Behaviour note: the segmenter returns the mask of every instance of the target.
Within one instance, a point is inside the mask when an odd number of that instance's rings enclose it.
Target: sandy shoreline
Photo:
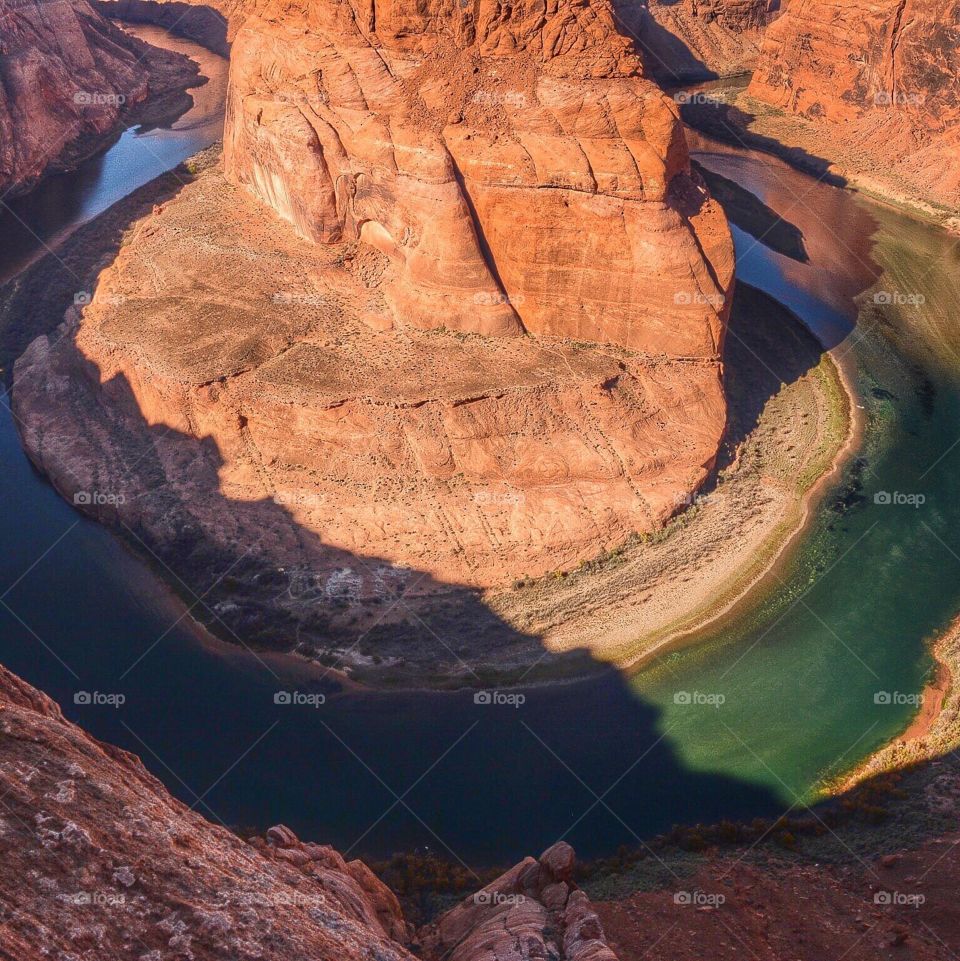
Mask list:
[[[830,793],[838,794],[887,771],[904,769],[921,762],[932,760],[960,747],[960,686],[955,682],[960,675],[960,614],[931,645],[931,654],[935,661],[934,673],[924,688],[919,710],[904,731],[848,772],[825,786]]]
[[[728,601],[698,627],[674,634],[623,666],[638,669],[658,655],[689,643],[695,643],[704,631],[718,626],[735,615],[743,605],[752,601],[756,592],[762,591],[800,543],[815,517],[815,511],[833,483],[839,480],[843,471],[858,449],[863,436],[864,420],[857,402],[857,394],[849,372],[833,350],[825,354],[830,358],[846,394],[848,426],[847,434],[830,467],[821,475],[800,499],[800,515],[792,530],[773,551],[766,565],[741,588],[733,598]]]
[[[672,645],[688,643],[757,597],[798,543],[814,517],[816,505],[838,479],[859,443],[863,428],[851,374],[820,346],[796,317],[772,299],[746,285],[741,285],[744,357],[731,356],[731,429],[726,455],[729,459],[715,488],[676,518],[662,536],[631,544],[584,572],[574,571],[557,578],[543,579],[518,591],[493,597],[488,600],[501,617],[540,637],[549,651],[588,650],[593,658],[624,669],[638,666]],[[793,382],[764,383],[760,366],[785,371],[788,356],[795,366]]]

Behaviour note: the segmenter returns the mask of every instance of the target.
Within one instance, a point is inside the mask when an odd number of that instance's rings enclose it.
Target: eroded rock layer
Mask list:
[[[184,56],[150,47],[127,34],[92,10],[86,0],[0,0],[0,194],[22,192],[36,183],[46,172],[70,168],[105,142],[116,131],[119,121],[173,76],[190,77],[196,70]]]
[[[514,578],[567,568],[663,523],[707,476],[726,422],[720,358],[733,274],[732,247],[724,216],[691,169],[675,105],[642,76],[642,66],[604,4],[563,3],[546,14],[534,7],[395,5],[363,8],[320,2],[249,14],[234,39],[226,136],[226,182],[212,170],[137,229],[65,340],[36,342],[17,365],[15,403],[27,449],[67,495],[115,491],[113,499],[87,497],[79,505],[134,529],[190,586],[205,550],[231,571],[232,595],[209,584],[230,632],[245,637],[250,606],[272,645],[291,648],[298,638],[322,648],[373,615],[378,622],[402,615],[394,595],[504,586]],[[257,597],[234,583],[251,564],[257,568]]]
[[[132,754],[96,741],[65,719],[54,702],[0,666],[0,788],[3,798],[0,838],[4,869],[0,874],[0,956],[21,961],[61,958],[164,958],[332,961],[414,961],[408,946],[416,939],[393,893],[359,860],[347,862],[330,846],[300,842],[291,830],[280,825],[248,843],[173,799]],[[616,961],[590,903],[572,882],[573,851],[560,842],[537,860],[530,858],[441,919],[425,939],[430,948],[420,957],[480,961],[492,958],[554,957],[561,961]]]
[[[642,74],[629,41],[617,33],[607,5],[570,3],[545,14],[538,4],[445,6],[316,4],[248,18],[234,42],[225,144],[226,173],[295,225],[301,235],[321,243],[360,238],[389,257],[400,280],[387,293],[394,317],[405,325],[494,335],[549,334],[689,357],[717,357],[725,311],[716,307],[728,287],[731,261],[724,223],[690,179],[685,142],[673,106]],[[713,295],[681,306],[674,299],[678,288]]]
[[[766,32],[760,63],[747,93],[809,122],[821,138],[821,154],[829,160],[837,159],[853,174],[865,173],[895,187],[899,181],[910,193],[952,209],[960,209],[960,4],[955,0],[875,0],[853,3],[836,0],[790,0],[781,16]]]

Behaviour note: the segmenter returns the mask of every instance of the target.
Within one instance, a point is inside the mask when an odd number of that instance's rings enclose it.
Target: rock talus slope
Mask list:
[[[874,0],[852,4],[830,0],[789,0],[781,16],[766,32],[759,64],[748,91],[749,95],[809,121],[827,159],[840,159],[845,169],[895,184],[921,198],[954,210],[960,209],[960,4],[955,0]]]
[[[573,852],[566,843],[555,844],[538,860],[529,858],[442,918],[420,939],[405,921],[396,897],[359,859],[347,863],[332,847],[299,841],[291,830],[280,825],[248,843],[173,799],[132,754],[96,741],[65,719],[54,702],[0,666],[0,787],[4,796],[0,832],[4,869],[0,874],[0,957],[28,961],[55,957],[93,959],[126,958],[261,959],[319,961],[412,961],[411,943],[423,940],[422,958],[469,960],[554,957],[562,961],[616,961],[589,900],[572,884]]]
[[[723,214],[692,171],[675,105],[643,76],[643,66],[604,4],[446,6],[400,3],[364,7],[324,2],[248,13],[233,42],[223,177],[211,170],[136,228],[64,341],[38,340],[17,365],[15,403],[29,453],[66,494],[114,491],[124,497],[81,506],[135,528],[172,567],[204,543],[229,566],[235,561],[269,570],[273,589],[257,598],[271,645],[293,646],[295,637],[323,644],[403,582],[425,593],[452,584],[484,589],[579,563],[665,521],[710,472],[725,422],[721,354],[733,274],[732,244]],[[248,588],[222,598],[225,619],[243,611]]]

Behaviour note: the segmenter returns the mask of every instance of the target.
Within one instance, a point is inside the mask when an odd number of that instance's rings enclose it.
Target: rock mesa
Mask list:
[[[398,582],[427,591],[458,584],[482,590],[577,564],[666,521],[710,471],[725,424],[721,355],[733,275],[732,243],[723,215],[691,168],[676,106],[651,81],[606,4],[565,1],[555,7],[394,3],[277,5],[246,16],[233,41],[225,139],[225,177],[211,170],[138,227],[64,341],[37,340],[17,365],[15,402],[27,450],[64,492],[122,490],[124,503],[93,512],[136,529],[171,566],[202,541],[231,564],[258,562],[275,585],[260,603],[278,616],[259,619],[279,647],[307,638],[320,645],[356,625],[357,611],[385,601]],[[249,589],[223,596],[223,618],[244,607]],[[306,624],[322,610],[323,626]]]

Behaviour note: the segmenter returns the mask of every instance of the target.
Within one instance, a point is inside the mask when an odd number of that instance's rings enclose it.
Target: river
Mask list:
[[[951,493],[960,458],[960,384],[958,243],[940,231],[805,176],[768,157],[702,144],[697,159],[743,186],[803,231],[810,262],[783,257],[738,229],[739,275],[788,304],[841,355],[857,379],[867,422],[861,490],[840,513],[828,499],[791,561],[777,574],[783,582],[731,625],[697,646],[667,655],[639,674],[526,690],[523,705],[477,705],[471,692],[346,693],[292,706],[275,704],[277,690],[318,694],[320,670],[285,657],[260,657],[202,636],[177,600],[105,530],[74,512],[30,467],[19,446],[7,403],[0,410],[0,661],[57,699],[69,717],[97,736],[136,752],[173,793],[213,820],[244,829],[285,822],[304,837],[333,844],[350,857],[421,848],[472,864],[507,863],[565,836],[586,856],[604,854],[680,823],[774,814],[814,796],[822,778],[851,765],[906,726],[931,664],[924,643],[960,606],[960,501]],[[15,209],[47,245],[218,136],[216,82],[209,84],[199,106],[169,130],[129,131],[104,156],[49,184]],[[154,31],[152,38],[192,53],[213,76],[224,77],[224,63],[195,45]],[[924,498],[923,505],[873,502],[880,491]],[[10,270],[28,254],[6,243],[0,257]],[[894,304],[875,305],[873,291],[890,291]],[[919,293],[923,306],[898,302]]]

